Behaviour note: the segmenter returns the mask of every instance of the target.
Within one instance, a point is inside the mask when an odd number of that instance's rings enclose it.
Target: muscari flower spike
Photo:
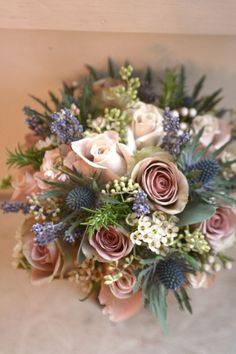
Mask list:
[[[140,216],[146,215],[150,213],[150,206],[149,206],[147,194],[143,191],[139,191],[134,194],[134,201],[132,209],[136,215],[138,217],[142,217]]]
[[[62,112],[54,112],[52,115],[51,132],[57,136],[61,143],[68,144],[69,144],[74,141],[81,139],[83,131],[83,127],[80,123],[79,121],[74,115],[71,110],[70,110],[66,108],[62,110],[60,111]]]
[[[174,291],[178,289],[185,283],[186,279],[185,275],[186,273],[191,271],[186,264],[181,258],[171,256],[173,257],[168,257],[165,259],[159,261],[157,265],[156,272],[157,275],[159,280],[166,288],[170,290],[175,290]]]
[[[40,246],[44,246],[51,242],[52,242],[58,239],[64,235],[64,225],[61,223],[55,224],[51,222],[46,222],[42,224],[37,223],[32,226],[32,231],[35,235],[34,241]]]
[[[96,194],[89,188],[84,186],[80,186],[71,190],[68,194],[66,200],[66,204],[70,210],[79,210],[82,208],[89,208],[93,207],[96,201]]]
[[[0,209],[5,213],[16,213],[20,211],[24,212],[22,213],[24,214],[28,214],[30,209],[30,208],[29,204],[23,202],[5,201],[0,205]]]
[[[196,185],[196,190],[200,191],[207,190],[211,185],[214,180],[218,174],[220,170],[220,166],[217,160],[211,159],[204,159],[198,161],[187,167],[187,171],[190,175],[189,181],[191,185]]]
[[[163,137],[162,147],[173,155],[178,155],[181,151],[181,147],[189,141],[190,137],[189,133],[181,130],[179,116],[175,114],[167,108],[164,112],[163,127],[165,134],[164,139]]]
[[[48,136],[49,129],[47,124],[35,114],[33,112],[31,108],[27,106],[26,105],[23,109],[23,111],[27,116],[26,120],[25,121],[29,129],[30,129],[37,135],[44,138]]]

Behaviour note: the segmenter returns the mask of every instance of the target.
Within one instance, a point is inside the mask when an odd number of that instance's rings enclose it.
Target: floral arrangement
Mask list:
[[[181,310],[192,312],[188,288],[208,287],[222,268],[228,269],[232,268],[232,260],[224,254],[225,249],[232,246],[235,240],[236,220],[236,200],[234,196],[236,188],[236,159],[233,145],[236,134],[232,119],[221,118],[230,111],[216,108],[221,99],[221,89],[209,95],[201,95],[205,76],[196,83],[191,94],[186,91],[185,68],[166,71],[162,79],[158,79],[149,67],[146,71],[136,73],[128,63],[119,70],[110,59],[107,73],[101,73],[88,65],[89,75],[81,80],[70,85],[64,83],[60,98],[49,91],[50,104],[32,96],[41,109],[25,107],[26,123],[31,131],[26,137],[24,144],[20,145],[12,152],[8,151],[7,165],[15,168],[12,174],[3,179],[2,188],[13,187],[12,199],[0,205],[4,212],[23,212],[27,216],[16,237],[17,241],[13,254],[15,267],[28,270],[33,284],[40,285],[58,278],[67,279],[78,284],[79,295],[88,298],[93,293],[103,307],[103,312],[113,321],[125,320],[147,306],[158,319],[163,330],[167,334],[167,294],[173,294]]]

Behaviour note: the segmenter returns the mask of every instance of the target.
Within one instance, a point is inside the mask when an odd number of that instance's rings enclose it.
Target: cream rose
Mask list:
[[[163,117],[157,107],[151,104],[147,104],[142,102],[138,102],[135,106],[128,110],[132,117],[132,127],[131,127],[136,146],[139,150],[140,149],[147,146],[157,146],[161,145],[164,136],[163,123]]]
[[[39,186],[38,188],[37,182],[34,176],[34,172],[32,168],[28,167],[24,167],[15,171],[12,180],[13,193],[11,199],[15,201],[25,201],[27,196],[33,193],[36,193],[40,191]]]
[[[197,116],[193,119],[192,126],[192,127],[194,134],[196,134],[204,127],[204,131],[199,141],[203,146],[208,146],[211,142],[215,150],[219,148],[229,141],[231,137],[230,130],[231,132],[230,126],[228,123],[223,120],[216,117],[210,114],[205,114],[207,115],[201,115]]]
[[[62,165],[63,154],[66,154],[69,148],[65,145],[61,145],[61,147],[46,151],[43,160],[43,162],[40,168],[40,171],[35,173],[34,176],[37,181],[39,188],[43,190],[46,189],[50,188],[50,185],[44,182],[43,180],[47,180],[52,181],[56,180],[65,181],[67,177],[58,170],[58,167]]]
[[[102,134],[95,134],[91,136],[71,143],[72,150],[78,155],[79,159],[75,159],[76,165],[81,173],[85,175],[98,174],[100,178],[104,181],[108,181],[113,180],[122,176],[126,174],[130,157],[130,154],[127,147],[123,144],[119,143],[119,136],[116,132],[112,131],[108,131]]]
[[[187,180],[181,171],[179,171],[171,156],[167,153],[162,151],[157,153],[154,156],[146,158],[136,164],[132,172],[131,177],[133,180],[138,182],[147,195],[153,208],[157,210],[161,210],[169,214],[178,214],[184,209],[188,201],[189,188]]]

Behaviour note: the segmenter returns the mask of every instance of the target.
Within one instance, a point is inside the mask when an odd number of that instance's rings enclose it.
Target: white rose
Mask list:
[[[147,146],[157,146],[161,145],[164,134],[163,125],[163,117],[157,107],[151,104],[147,104],[139,101],[136,105],[129,109],[129,113],[131,114],[132,118],[132,124],[131,128],[134,140],[135,140],[136,147],[140,149]]]
[[[131,157],[127,147],[123,144],[119,143],[119,137],[117,133],[113,131],[107,131],[102,134],[95,134],[83,139],[71,143],[72,151],[77,155],[78,159],[76,163],[78,168],[82,174],[87,175],[98,173],[100,177],[103,181],[109,181],[124,175],[126,174],[130,157]]]
[[[199,141],[203,146],[208,146],[211,142],[215,148],[216,149],[218,149],[230,140],[231,137],[230,132],[230,127],[228,123],[210,114],[205,114],[207,115],[200,115],[194,118],[192,124],[192,126],[194,134],[197,134],[203,127],[204,129],[203,133]]]

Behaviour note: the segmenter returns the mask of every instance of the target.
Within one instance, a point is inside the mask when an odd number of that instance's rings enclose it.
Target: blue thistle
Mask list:
[[[205,190],[209,188],[211,184],[219,173],[220,169],[220,166],[217,160],[211,159],[204,159],[196,162],[188,166],[186,170],[190,184],[196,186],[196,190],[201,191]]]
[[[42,224],[37,223],[32,226],[32,231],[35,235],[34,241],[40,246],[45,246],[45,245],[58,239],[63,235],[64,235],[64,227],[62,223],[55,224],[51,222],[46,222]]]
[[[70,191],[67,196],[66,200],[66,204],[70,210],[79,210],[82,208],[89,208],[93,207],[96,201],[96,194],[90,188],[83,186],[79,186]]]
[[[30,209],[30,206],[26,203],[21,202],[5,201],[0,205],[0,209],[5,213],[16,213],[22,211],[24,215],[25,214],[28,214]]]
[[[138,217],[142,217],[140,216],[146,215],[150,213],[150,206],[149,206],[147,194],[143,191],[139,191],[134,194],[134,201],[132,209],[136,215]]]
[[[158,262],[156,270],[156,273],[160,282],[168,289],[172,290],[176,290],[180,288],[183,284],[185,281],[185,271],[186,271],[185,267],[186,267],[184,262],[177,258],[171,257],[165,259]]]
[[[52,114],[51,132],[57,136],[61,143],[68,144],[69,144],[74,141],[81,139],[83,131],[83,127],[80,123],[79,121],[69,109],[65,108],[65,109],[61,110],[61,112],[56,112]]]

